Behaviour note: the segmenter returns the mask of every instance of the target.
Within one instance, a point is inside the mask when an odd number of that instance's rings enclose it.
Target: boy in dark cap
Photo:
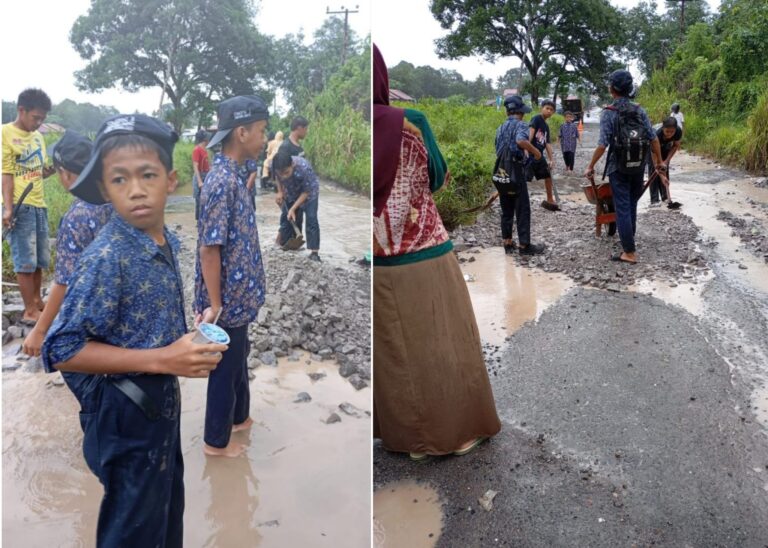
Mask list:
[[[273,161],[273,167],[280,189],[276,197],[276,202],[281,208],[280,226],[277,244],[281,245],[294,236],[294,230],[291,223],[295,223],[298,227],[302,226],[303,218],[306,214],[306,229],[307,247],[310,252],[309,259],[318,262],[322,262],[319,256],[320,232],[318,217],[319,182],[310,164],[306,159],[296,156],[291,156],[288,150],[281,149]]]
[[[512,173],[508,175],[514,178],[521,190],[515,194],[498,193],[501,207],[501,227],[504,252],[511,255],[517,248],[522,255],[538,254],[544,252],[544,245],[530,243],[530,201],[523,166],[529,153],[536,161],[541,160],[543,153],[529,141],[529,128],[527,123],[522,120],[524,114],[532,111],[519,96],[510,96],[504,99],[504,104],[508,118],[496,131],[495,146],[497,158],[507,147],[514,159]],[[513,237],[513,225],[516,219],[519,246],[515,245]]]
[[[266,141],[266,127],[269,115],[265,102],[259,96],[238,96],[221,102],[218,109],[218,131],[209,142],[209,148],[221,144],[221,152],[216,154],[201,194],[201,213],[198,225],[198,246],[194,311],[198,313],[196,322],[212,322],[218,317],[218,324],[230,335],[230,344],[219,365],[209,378],[207,396],[204,447],[205,454],[217,456],[237,456],[245,450],[244,446],[231,440],[231,432],[249,428],[253,422],[249,415],[250,391],[246,359],[249,353],[248,324],[255,320],[265,297],[265,280],[254,207],[247,185],[246,161],[257,159]]]
[[[97,530],[97,547],[157,546],[182,547],[183,538],[184,485],[179,427],[180,405],[178,376],[207,377],[227,346],[216,344],[196,344],[186,332],[182,286],[177,259],[179,241],[164,227],[164,211],[167,195],[176,188],[176,174],[171,165],[176,134],[160,121],[137,113],[109,118],[97,133],[93,154],[70,190],[77,197],[93,204],[111,203],[115,212],[80,258],[72,274],[63,305],[44,342],[41,354],[46,371],[79,372],[78,381],[69,383],[81,405],[80,421],[84,432],[83,449],[86,462],[104,486]]]
[[[633,89],[632,75],[627,70],[616,70],[609,76],[609,90],[614,100],[612,104],[607,106],[601,116],[598,145],[584,174],[588,178],[594,177],[594,167],[608,147],[610,147],[604,174],[609,177],[617,219],[616,223],[622,246],[623,252],[612,256],[611,260],[634,264],[637,260],[634,236],[636,229],[637,203],[643,191],[643,175],[649,142],[657,170],[666,174],[666,168],[661,159],[659,142],[646,113],[639,105],[631,103],[630,99]]]
[[[82,253],[93,240],[98,232],[107,222],[113,211],[111,204],[93,205],[76,197],[61,220],[56,241],[56,258],[54,280],[44,308],[36,324],[24,340],[23,351],[30,356],[39,356],[45,336],[54,319],[58,313],[65,296],[66,289],[77,261]],[[62,138],[51,147],[49,154],[52,160],[62,186],[68,191],[89,161],[93,146],[88,138],[72,130],[67,130]]]

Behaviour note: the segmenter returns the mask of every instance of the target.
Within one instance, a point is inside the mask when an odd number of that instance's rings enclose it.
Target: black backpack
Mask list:
[[[517,156],[509,150],[508,143],[504,143],[502,151],[497,157],[494,166],[492,174],[492,181],[495,187],[500,194],[511,195],[518,195],[522,190],[523,175],[522,154],[521,150]],[[519,121],[506,120],[504,124],[512,123],[517,124]],[[515,132],[513,128],[513,137]]]
[[[614,154],[616,158],[618,171],[623,174],[632,175],[642,174],[644,170],[644,165],[650,144],[646,131],[646,127],[638,104],[630,103],[626,108],[617,108],[611,105],[605,107],[606,109],[616,111],[618,115],[614,124],[614,132],[609,154]]]

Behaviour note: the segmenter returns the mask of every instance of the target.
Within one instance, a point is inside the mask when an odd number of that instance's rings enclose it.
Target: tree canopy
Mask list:
[[[538,102],[541,91],[554,81],[557,89],[561,84],[589,83],[596,87],[601,85],[611,64],[611,60],[623,42],[623,36],[620,12],[605,0],[431,0],[431,13],[449,34],[437,40],[437,52],[441,57],[453,59],[477,54],[491,61],[505,57],[518,57],[528,74],[528,89],[534,102]]]
[[[78,17],[71,30],[70,40],[78,54],[88,61],[87,67],[76,73],[76,83],[79,89],[95,92],[118,85],[129,91],[150,87],[162,88],[173,107],[170,120],[179,131],[184,120],[191,112],[210,113],[215,102],[226,96],[258,92],[268,100],[272,98],[267,85],[274,68],[271,63],[270,40],[257,32],[253,23],[255,8],[250,0],[92,0],[88,14]]]

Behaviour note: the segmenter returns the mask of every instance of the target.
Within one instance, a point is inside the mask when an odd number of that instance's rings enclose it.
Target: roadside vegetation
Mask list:
[[[734,0],[722,4],[720,13],[687,29],[686,35],[666,61],[658,64],[640,90],[638,100],[646,107],[654,122],[669,114],[671,103],[678,102],[685,116],[683,146],[690,151],[706,155],[723,162],[758,173],[768,173],[768,3],[749,0]]]

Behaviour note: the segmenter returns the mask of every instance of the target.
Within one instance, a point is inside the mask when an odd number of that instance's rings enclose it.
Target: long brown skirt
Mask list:
[[[436,455],[451,453],[467,442],[479,437],[489,437],[501,430],[483,357],[479,333],[467,288],[454,253],[448,253],[440,257],[402,266],[374,267],[374,437],[381,438],[386,449],[393,451],[426,453]]]

